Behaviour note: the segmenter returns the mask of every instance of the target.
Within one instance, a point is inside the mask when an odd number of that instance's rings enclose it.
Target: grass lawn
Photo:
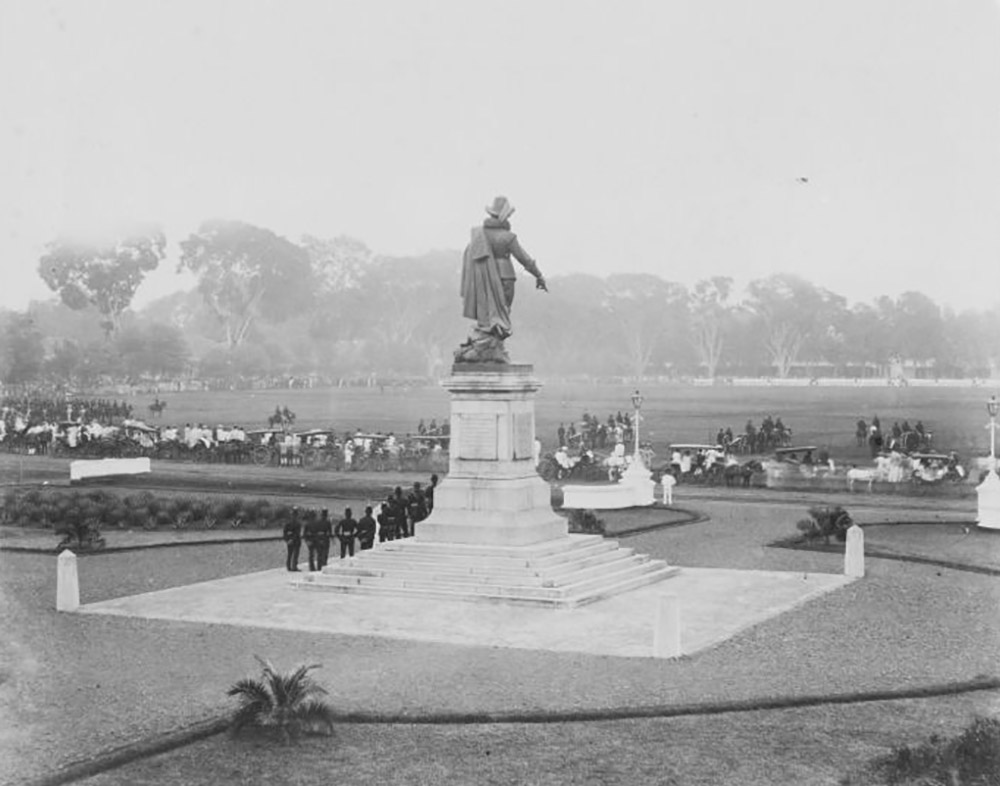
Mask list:
[[[747,418],[759,426],[764,415],[780,416],[794,432],[794,443],[828,445],[838,461],[866,459],[866,450],[855,448],[854,431],[858,417],[868,421],[877,413],[886,428],[907,418],[912,426],[919,419],[934,434],[936,447],[981,452],[988,450],[986,393],[979,388],[890,387],[701,387],[644,383],[641,436],[651,441],[660,455],[670,442],[701,442],[713,440],[720,425],[741,433]],[[446,419],[449,411],[448,393],[436,385],[406,389],[353,388],[169,393],[161,397],[169,403],[162,423],[202,422],[210,425],[238,423],[249,429],[266,427],[266,417],[278,406],[287,406],[298,414],[296,428],[332,427],[340,431],[416,432],[418,420]],[[612,384],[574,385],[552,383],[541,388],[536,401],[536,430],[546,449],[554,449],[558,424],[579,421],[585,411],[604,419],[611,413],[630,411],[633,386]],[[152,396],[140,396],[130,399],[137,413],[144,417]],[[544,368],[535,372],[545,382]]]
[[[447,726],[387,725],[339,725],[333,738],[310,738],[292,746],[222,735],[83,781],[88,786],[133,786],[170,783],[199,784],[427,784],[674,784],[716,786],[720,784],[834,784],[865,761],[897,745],[919,742],[932,733],[950,735],[959,732],[975,715],[990,711],[991,699],[984,693],[958,697],[664,719],[578,723]]]
[[[979,528],[974,525],[965,525],[954,523],[903,524],[867,525],[864,529],[866,547],[889,553],[920,557],[1000,569],[1000,533]]]
[[[864,528],[866,553],[876,556],[882,554],[912,557],[1000,570],[1000,533],[979,528],[974,525],[954,522],[866,524]],[[845,546],[832,539],[828,546],[821,539],[811,544],[801,542],[798,535],[790,535],[786,541],[790,547],[827,552],[842,553]]]

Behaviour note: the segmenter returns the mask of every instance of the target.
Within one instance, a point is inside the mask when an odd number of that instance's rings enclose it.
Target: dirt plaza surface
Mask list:
[[[460,624],[428,602],[418,604],[420,616],[408,621],[412,637],[388,636],[377,628],[375,608],[354,597],[368,613],[354,619],[343,612],[345,597],[287,589],[282,544],[273,541],[161,548],[94,555],[79,560],[82,602],[91,609],[139,603],[173,605],[172,619],[54,611],[55,555],[0,551],[2,604],[4,679],[0,686],[3,727],[0,756],[14,764],[0,776],[0,783],[17,783],[114,748],[217,716],[226,710],[225,687],[256,669],[251,655],[259,653],[285,668],[307,661],[324,664],[317,675],[342,713],[378,712],[416,718],[435,712],[549,712],[596,711],[915,688],[996,675],[1000,633],[997,578],[917,563],[869,559],[867,577],[797,603],[783,613],[753,622],[737,601],[709,615],[731,615],[736,631],[715,644],[694,615],[683,612],[689,642],[703,643],[678,660],[643,657],[650,640],[634,638],[631,653],[525,648],[517,640],[442,641],[443,633],[461,640],[463,630],[490,627],[474,616],[490,608],[469,603]],[[720,501],[682,487],[683,505],[706,516],[701,522],[646,531],[621,540],[622,544],[682,567],[680,576],[643,592],[660,592],[673,582],[709,576],[778,575],[785,590],[823,575],[842,582],[843,555],[770,548],[767,544],[792,532],[810,499],[760,492]],[[907,520],[969,521],[974,513],[968,502],[886,499],[875,497],[851,500],[850,512],[861,523]],[[264,594],[248,601],[241,613],[250,617],[261,603],[280,606],[291,618],[321,616],[325,632],[244,624],[226,614],[240,606],[230,588],[256,584]],[[628,622],[608,613],[593,621],[592,638],[610,642],[627,634]],[[728,585],[728,597],[749,603],[755,590],[750,585]],[[981,550],[996,549],[1000,540],[972,530]],[[186,599],[191,618],[180,620],[173,597]],[[642,611],[638,601],[635,617],[651,627],[651,612]],[[986,692],[980,702],[997,709],[996,692]],[[214,621],[196,621],[209,613],[218,615]],[[309,609],[323,603],[325,614]]]

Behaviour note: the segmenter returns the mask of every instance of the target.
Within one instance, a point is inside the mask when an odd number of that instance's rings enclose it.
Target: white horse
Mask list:
[[[871,493],[873,489],[873,483],[878,477],[878,471],[874,469],[861,469],[853,467],[847,471],[847,480],[848,490],[853,492],[855,482],[866,482],[868,485],[868,492]]]

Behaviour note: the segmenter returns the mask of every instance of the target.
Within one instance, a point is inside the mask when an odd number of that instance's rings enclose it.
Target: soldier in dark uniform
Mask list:
[[[389,502],[383,502],[380,506],[380,511],[377,515],[378,533],[379,542],[384,542],[395,539],[394,526],[394,522],[391,521],[389,511]]]
[[[425,491],[425,502],[428,516],[433,511],[435,491],[439,481],[439,478],[437,474],[432,474],[430,478],[430,484]]]
[[[343,560],[349,553],[352,558],[354,555],[354,540],[357,534],[357,523],[352,516],[352,510],[346,507],[344,519],[340,520],[334,529],[334,534],[340,542],[340,556]]]
[[[372,515],[372,507],[369,506],[365,508],[365,515],[357,522],[357,534],[360,550],[367,550],[373,548],[376,534],[376,523]]]
[[[293,507],[290,518],[285,523],[283,529],[283,538],[286,544],[287,551],[286,562],[286,570],[296,572],[299,570],[297,566],[300,552],[302,532],[298,509],[297,507]]]
[[[403,494],[402,488],[398,486],[394,489],[391,507],[396,526],[396,538],[402,538],[407,537],[412,533],[408,530],[407,523],[407,501]]]
[[[333,535],[332,527],[332,523],[329,517],[328,509],[323,509],[321,514],[317,531],[317,535],[319,547],[319,569],[324,568],[328,563],[330,546]]]
[[[321,569],[319,534],[319,519],[314,515],[310,515],[303,528],[303,537],[307,547],[308,553],[309,571],[313,572]]]
[[[411,535],[415,534],[415,524],[427,517],[426,501],[424,495],[420,482],[414,482],[413,489],[408,496],[406,508],[410,523],[409,530]]]

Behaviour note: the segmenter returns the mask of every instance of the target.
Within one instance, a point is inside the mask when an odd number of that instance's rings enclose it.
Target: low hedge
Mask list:
[[[161,497],[148,491],[122,496],[100,490],[66,492],[53,490],[32,489],[26,492],[8,491],[4,496],[0,520],[4,525],[53,529],[58,534],[87,522],[92,526],[124,530],[139,529],[214,529],[219,527],[268,528],[282,526],[291,513],[291,506],[282,503],[276,504],[265,498],[246,499],[235,497],[207,498],[203,496]],[[319,512],[304,509],[301,518],[304,523]]]

